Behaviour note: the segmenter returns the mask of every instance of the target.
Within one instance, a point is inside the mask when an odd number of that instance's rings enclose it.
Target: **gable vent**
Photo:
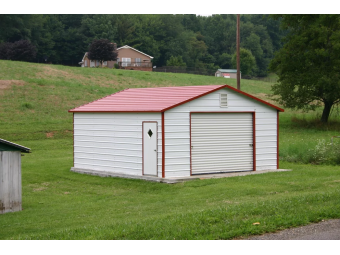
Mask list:
[[[227,94],[220,94],[220,107],[228,107],[227,96]]]

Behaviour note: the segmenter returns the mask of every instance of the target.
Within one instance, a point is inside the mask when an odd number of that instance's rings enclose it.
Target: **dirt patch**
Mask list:
[[[88,80],[82,75],[77,75],[70,73],[69,72],[53,68],[52,66],[43,66],[42,71],[38,72],[37,75],[38,78],[42,78],[44,79],[47,77],[65,78],[70,79],[75,79],[79,81],[84,80]]]
[[[46,182],[44,183],[39,184],[41,185],[37,184],[32,184],[28,186],[33,186],[33,191],[42,191],[47,189],[50,184],[51,183]]]
[[[17,85],[21,86],[25,85],[25,82],[21,80],[0,80],[0,94],[3,94],[5,89],[9,89],[12,85]]]
[[[274,100],[276,98],[274,97],[273,97],[267,94],[263,93],[258,93],[254,95],[256,96],[256,97],[261,99],[274,105],[278,105],[278,102]]]
[[[37,77],[42,78],[51,77],[64,78],[76,80],[84,85],[97,85],[103,87],[111,87],[116,88],[114,87],[120,84],[121,83],[111,79],[115,77],[113,75],[110,79],[104,80],[103,77],[99,77],[95,76],[96,77],[90,76],[86,76],[79,74],[69,73],[69,72],[53,68],[52,66],[44,66],[42,70],[42,71],[37,73]]]
[[[43,69],[43,71],[38,73],[38,76],[44,76],[42,77],[48,76],[57,77],[61,76],[65,77],[69,77],[71,75],[68,72],[52,68],[53,67],[48,66],[44,66]]]
[[[54,134],[54,132],[48,132],[47,134],[46,132],[46,137],[49,138],[53,138]]]
[[[48,102],[49,102],[54,105],[60,105],[62,104],[62,100],[59,96],[55,95],[50,95],[46,98],[48,98]]]
[[[264,100],[268,100],[268,95],[264,93],[257,93],[256,96],[257,97]]]

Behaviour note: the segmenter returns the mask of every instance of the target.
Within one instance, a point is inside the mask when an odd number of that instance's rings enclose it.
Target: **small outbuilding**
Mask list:
[[[210,85],[204,86],[165,87],[127,89],[71,110],[74,122],[74,165],[70,171],[93,174],[99,173],[111,175],[152,176],[160,178],[181,177],[187,177],[193,175],[242,171],[257,171],[278,169],[279,129],[279,112],[285,111],[280,108],[244,92],[227,85]]]
[[[217,77],[232,78],[237,79],[237,69],[218,69],[215,74],[215,77]],[[240,78],[241,76],[241,71],[240,73]]]
[[[30,149],[26,147],[13,143],[3,139],[0,139],[0,214],[9,212],[22,211],[22,198],[21,175],[21,152],[29,153]]]

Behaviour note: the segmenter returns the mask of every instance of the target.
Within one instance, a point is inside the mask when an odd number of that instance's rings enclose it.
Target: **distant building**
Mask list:
[[[113,68],[116,63],[119,65],[119,68],[124,69],[133,70],[152,71],[152,61],[153,57],[146,54],[132,47],[126,45],[121,47],[116,49],[116,50],[118,54],[117,61],[104,61],[103,64],[104,67]],[[100,61],[96,60],[90,60],[88,57],[88,52],[86,52],[82,60],[79,64],[83,67],[95,67],[101,65]],[[115,48],[116,48],[116,44],[114,44]]]
[[[218,69],[215,74],[215,77],[234,78],[235,80],[237,77],[237,69]],[[240,73],[240,79],[241,77],[241,71]]]

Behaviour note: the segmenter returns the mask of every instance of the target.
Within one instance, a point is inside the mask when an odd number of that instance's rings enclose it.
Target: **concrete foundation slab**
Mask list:
[[[269,173],[273,172],[277,172],[292,171],[289,169],[280,169],[270,170],[252,171],[238,172],[220,173],[212,174],[196,175],[185,177],[177,177],[163,178],[151,176],[145,176],[147,175],[139,176],[122,174],[103,171],[84,169],[76,168],[72,167],[70,171],[77,172],[77,173],[93,175],[104,177],[115,177],[133,179],[140,179],[148,181],[152,181],[156,182],[172,184],[182,182],[201,179],[224,178],[249,175]]]

